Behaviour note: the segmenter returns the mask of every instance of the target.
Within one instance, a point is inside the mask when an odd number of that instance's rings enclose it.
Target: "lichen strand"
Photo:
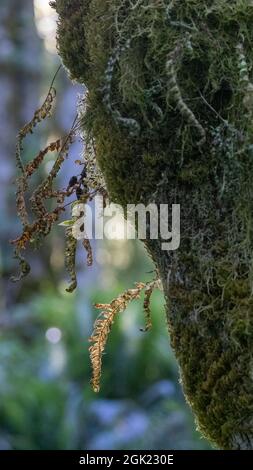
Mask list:
[[[200,431],[219,447],[227,449],[253,448],[253,350],[253,221],[253,196],[252,183],[253,167],[252,82],[253,2],[244,0],[189,1],[143,0],[115,0],[66,1],[58,0],[55,5],[60,15],[58,35],[59,50],[72,77],[84,83],[89,89],[89,101],[83,122],[86,132],[95,140],[97,160],[105,177],[111,199],[122,204],[137,202],[181,203],[182,242],[179,250],[169,255],[161,250],[160,242],[147,239],[145,243],[161,274],[167,298],[169,327],[172,343],[180,365],[183,386],[187,398],[196,415]]]

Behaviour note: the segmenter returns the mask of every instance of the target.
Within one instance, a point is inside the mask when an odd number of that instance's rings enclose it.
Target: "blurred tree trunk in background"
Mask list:
[[[15,205],[13,204],[15,187],[13,181],[15,177],[15,137],[22,125],[30,119],[38,102],[39,96],[40,75],[41,63],[39,58],[42,50],[41,43],[36,30],[34,18],[33,0],[1,0],[0,5],[0,134],[1,138],[0,155],[1,168],[0,175],[1,194],[0,201],[1,233],[1,238],[3,245],[7,245],[9,240],[16,231],[16,220]],[[4,282],[4,276],[8,277],[11,268],[6,261],[11,252],[11,246],[8,254],[1,248],[0,257],[1,284],[0,289],[5,289]],[[13,207],[13,218],[10,219],[10,206]],[[9,216],[7,220],[7,209]],[[5,307],[1,303],[0,307]]]

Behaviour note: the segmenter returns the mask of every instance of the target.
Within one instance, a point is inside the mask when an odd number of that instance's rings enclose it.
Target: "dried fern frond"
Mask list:
[[[18,260],[21,270],[21,272],[19,276],[11,278],[12,282],[18,282],[30,273],[30,265],[21,254],[21,251],[25,249],[27,244],[34,242],[38,243],[42,237],[46,237],[50,231],[54,223],[59,219],[60,215],[65,209],[64,207],[58,205],[51,213],[47,213],[42,217],[34,222],[25,226],[23,231],[20,237],[10,242],[11,244],[15,246],[14,258]]]
[[[60,215],[70,203],[65,203],[65,199],[75,194],[77,201],[84,204],[92,200],[99,192],[103,197],[105,206],[107,198],[104,180],[98,169],[96,161],[95,147],[92,137],[86,140],[87,159],[82,163],[83,167],[81,174],[72,176],[66,189],[54,188],[54,181],[68,156],[69,150],[76,136],[80,135],[80,131],[83,108],[86,104],[86,95],[82,97],[78,111],[70,130],[65,138],[54,141],[38,152],[33,159],[24,165],[21,158],[23,141],[28,134],[33,132],[38,123],[50,115],[56,94],[54,82],[59,71],[59,67],[51,83],[47,96],[42,105],[35,113],[31,121],[22,128],[19,133],[16,150],[16,156],[17,166],[21,173],[16,180],[17,189],[16,198],[17,211],[22,224],[22,232],[20,236],[11,242],[15,247],[15,258],[19,260],[21,271],[20,275],[11,279],[16,281],[27,275],[31,268],[20,253],[30,244],[37,249],[41,242],[50,232],[54,223],[58,221]],[[72,282],[66,291],[73,292],[77,285],[75,265],[77,241],[71,229],[66,232],[65,264]],[[26,201],[26,194],[29,189],[29,179],[40,167],[49,152],[58,152],[51,170],[44,180],[35,188],[29,200]],[[92,248],[88,236],[84,236],[83,245],[87,253],[87,265],[91,266],[93,262]],[[57,202],[56,206],[50,213],[46,203],[55,198]]]
[[[16,188],[17,186],[16,195],[16,204],[18,217],[20,218],[23,227],[30,223],[29,222],[28,212],[27,211],[25,199],[25,191],[27,190],[28,184],[27,186],[27,181],[25,173],[21,175],[16,179]]]
[[[28,274],[30,270],[30,266],[21,254],[21,251],[37,232],[40,234],[42,223],[38,220],[32,223],[29,222],[29,217],[26,205],[25,193],[28,189],[28,179],[40,165],[48,151],[53,151],[59,149],[59,141],[52,143],[35,157],[32,162],[24,166],[21,158],[23,141],[28,134],[32,133],[37,124],[50,115],[56,95],[56,91],[54,87],[54,83],[60,69],[61,69],[61,65],[57,70],[50,85],[48,93],[43,103],[40,108],[36,110],[31,121],[26,124],[20,131],[17,138],[16,151],[16,164],[21,173],[16,180],[16,200],[17,212],[22,224],[23,232],[20,237],[12,242],[16,246],[14,256],[19,262],[21,268],[21,272],[20,276],[12,278],[12,280],[16,281]],[[48,218],[49,224],[55,217],[57,220],[58,214],[61,209],[57,208]],[[46,210],[39,214],[45,216]]]
[[[29,264],[21,254],[19,249],[17,247],[14,253],[14,258],[18,260],[19,261],[20,273],[18,276],[12,276],[11,279],[12,282],[18,282],[28,275],[31,269]]]
[[[70,227],[66,229],[66,236],[65,257],[65,263],[66,269],[70,276],[71,282],[70,286],[65,290],[69,293],[71,293],[76,289],[77,285],[77,280],[75,264],[77,241],[72,235],[72,230]]]
[[[49,152],[53,152],[57,151],[57,153],[60,149],[61,144],[61,140],[59,139],[54,142],[50,143],[47,147],[39,152],[33,160],[26,165],[25,169],[25,173],[27,177],[30,177],[39,167],[43,161],[45,157]]]
[[[147,287],[145,291],[144,305],[143,303],[145,318],[145,328],[143,328],[139,329],[143,332],[145,332],[149,331],[152,327],[152,322],[150,305],[151,297],[153,292],[153,288],[151,287]]]
[[[54,84],[56,79],[59,72],[62,67],[62,65],[60,65],[57,70],[54,76],[50,85],[48,93],[43,103],[34,113],[34,115],[30,122],[28,123],[20,130],[19,135],[23,140],[28,134],[28,133],[32,133],[34,128],[38,125],[37,124],[43,120],[50,115],[52,108],[56,95],[56,89],[54,88]]]
[[[37,237],[46,236],[50,231],[53,224],[59,219],[60,213],[66,209],[62,206],[58,206],[51,212],[46,213],[44,218],[44,216],[38,219],[34,222],[26,226],[21,236],[14,240],[9,243],[13,244],[20,250],[25,249],[27,244]]]
[[[91,244],[89,239],[84,239],[82,243],[87,253],[87,266],[90,267],[93,265],[93,254]]]
[[[77,117],[76,117],[71,128],[60,149],[52,169],[48,175],[45,179],[36,189],[33,193],[30,199],[31,203],[31,207],[34,213],[38,217],[45,215],[46,209],[44,204],[44,200],[52,197],[52,193],[53,191],[52,187],[54,179],[56,178],[60,170],[63,163],[68,155],[69,149],[74,140],[76,132]]]
[[[91,381],[92,387],[95,392],[99,392],[102,367],[102,357],[111,328],[117,315],[125,310],[131,301],[140,298],[141,292],[145,289],[144,309],[146,313],[147,323],[145,331],[151,328],[150,300],[152,293],[155,288],[160,288],[160,281],[156,279],[156,280],[149,283],[137,283],[134,289],[129,289],[115,299],[109,304],[96,304],[95,307],[100,310],[102,310],[94,325],[94,330],[89,340],[92,343],[89,349],[93,373],[92,379]]]
[[[145,328],[141,328],[140,331],[144,332],[148,332],[152,327],[152,321],[150,304],[152,295],[155,289],[161,289],[161,283],[160,279],[156,279],[156,280],[146,284],[144,300],[143,306],[144,310],[145,318]]]
[[[57,70],[54,76],[50,85],[48,93],[41,107],[36,110],[31,121],[26,124],[19,132],[17,140],[16,151],[16,163],[18,168],[24,173],[24,167],[21,156],[22,149],[22,145],[23,141],[28,134],[33,132],[34,129],[38,124],[40,122],[50,115],[52,108],[56,95],[56,91],[54,87],[54,83],[59,72],[62,66],[60,65]]]

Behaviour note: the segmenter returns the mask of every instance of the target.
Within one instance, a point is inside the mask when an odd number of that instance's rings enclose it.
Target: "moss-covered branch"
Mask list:
[[[210,441],[225,449],[253,449],[253,443],[253,349],[253,220],[253,128],[252,123],[253,3],[245,0],[180,1],[174,0],[56,0],[54,4],[59,14],[58,37],[59,52],[72,78],[86,85],[88,89],[88,106],[82,122],[86,132],[95,142],[97,159],[106,181],[111,199],[122,204],[155,201],[159,204],[181,203],[182,242],[179,250],[170,254],[162,251],[160,241],[146,240],[145,244],[160,272],[167,300],[167,313],[170,336],[180,367],[184,392],[196,416],[199,428]]]

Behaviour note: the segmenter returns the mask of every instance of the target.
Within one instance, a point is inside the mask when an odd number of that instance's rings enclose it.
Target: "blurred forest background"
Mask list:
[[[32,267],[32,274],[20,284],[12,284],[9,279],[18,270],[9,241],[16,238],[20,231],[15,205],[15,139],[19,129],[29,120],[47,92],[52,78],[59,64],[55,42],[56,17],[46,0],[0,0],[0,180],[1,184],[0,213],[1,220],[0,281],[0,449],[209,449],[208,445],[195,429],[193,418],[180,390],[177,365],[169,345],[164,311],[162,294],[156,292],[152,300],[153,330],[146,334],[139,332],[144,322],[141,301],[133,303],[114,325],[104,359],[102,389],[99,395],[93,393],[89,384],[91,373],[88,352],[88,341],[97,312],[93,307],[94,303],[108,301],[138,281],[152,280],[154,267],[138,241],[106,241],[94,245],[95,261],[93,268],[86,268],[84,252],[78,253],[78,270],[79,286],[75,294],[66,294],[66,277],[64,269],[64,233],[62,227],[57,226],[40,251],[28,254]],[[57,105],[52,118],[42,125],[26,142],[25,156],[26,162],[49,142],[68,131],[75,115],[80,86],[71,84],[63,68],[57,79]],[[60,185],[66,186],[81,150],[81,144],[76,143],[60,177]],[[51,169],[53,155],[47,157],[36,183]]]

